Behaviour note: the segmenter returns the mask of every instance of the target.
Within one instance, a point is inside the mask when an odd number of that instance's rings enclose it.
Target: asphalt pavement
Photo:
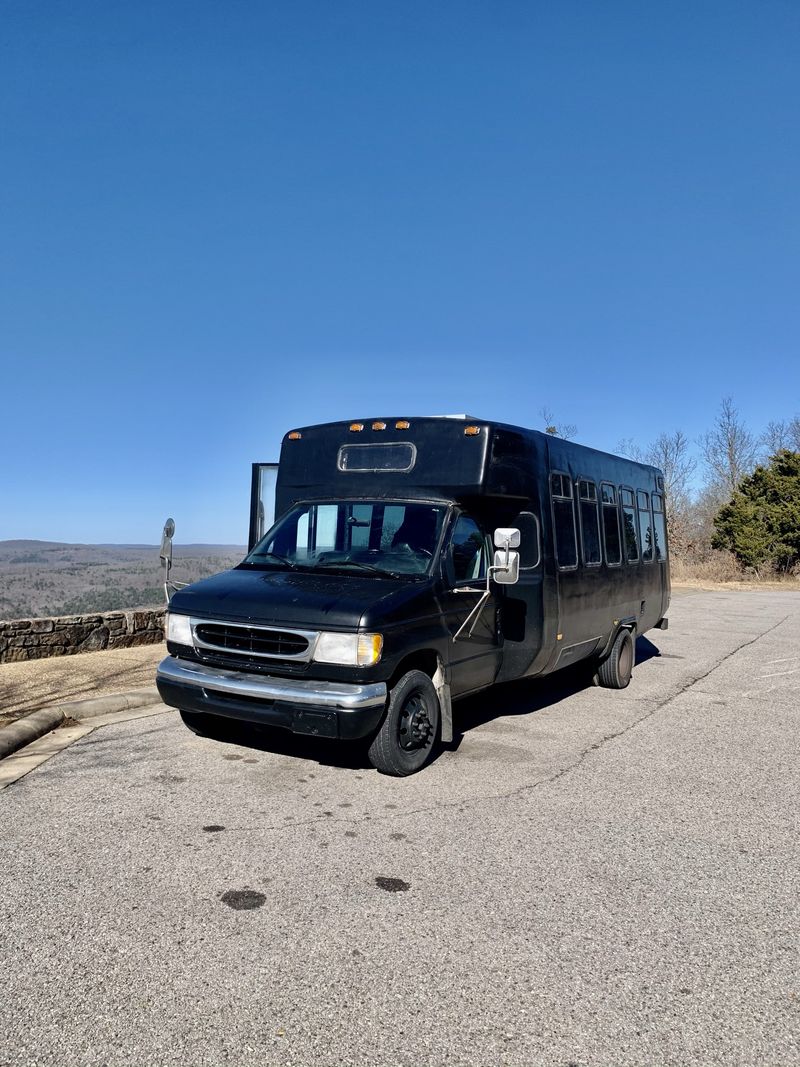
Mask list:
[[[800,1062],[798,759],[800,593],[719,593],[682,596],[670,610],[671,629],[640,640],[633,682],[623,693],[587,687],[581,674],[497,688],[456,706],[457,741],[419,776],[393,780],[371,770],[357,751],[273,734],[233,745],[194,737],[171,711],[97,729],[0,793],[0,1065],[204,1065],[581,1065],[792,1064]]]

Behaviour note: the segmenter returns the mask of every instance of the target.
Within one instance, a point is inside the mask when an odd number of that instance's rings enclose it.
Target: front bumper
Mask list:
[[[377,729],[383,714],[387,697],[386,683],[355,684],[271,677],[207,666],[169,656],[158,666],[156,680],[163,702],[180,710],[212,714],[264,725],[286,728],[296,733],[352,739],[366,736]]]

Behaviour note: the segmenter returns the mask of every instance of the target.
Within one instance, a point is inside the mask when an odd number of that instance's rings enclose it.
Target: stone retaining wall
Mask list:
[[[80,653],[94,650],[122,648],[161,642],[164,637],[164,609],[136,610],[23,620],[0,621],[0,663],[13,662]]]

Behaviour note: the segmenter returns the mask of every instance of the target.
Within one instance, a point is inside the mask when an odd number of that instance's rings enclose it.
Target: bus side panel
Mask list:
[[[613,566],[607,564],[604,550],[600,565],[589,566],[584,563],[581,533],[580,502],[578,498],[578,483],[582,478],[594,482],[599,491],[601,481],[609,482],[618,488],[623,485],[652,494],[658,491],[654,469],[616,457],[606,456],[554,438],[548,445],[550,471],[568,475],[573,487],[573,509],[579,565],[572,569],[560,571],[554,558],[558,590],[559,641],[546,669],[552,670],[601,651],[612,634],[618,620],[629,619],[636,622],[637,632],[641,634],[653,627],[663,615],[668,594],[668,563],[648,562],[639,561]],[[548,484],[546,500],[552,529],[552,509]],[[552,551],[555,558],[556,549],[554,532]],[[602,526],[602,512],[598,511],[599,521]]]

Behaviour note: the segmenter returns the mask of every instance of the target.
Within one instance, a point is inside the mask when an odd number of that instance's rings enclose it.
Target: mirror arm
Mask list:
[[[509,570],[508,561],[509,553],[507,549],[507,563],[504,567],[491,566],[487,568],[486,582],[486,586],[478,600],[453,637],[455,643],[468,625],[469,629],[466,636],[471,637],[480,615],[482,609],[491,594],[491,590],[490,583],[492,575],[498,571],[503,572]],[[463,590],[466,592],[475,590]]]

